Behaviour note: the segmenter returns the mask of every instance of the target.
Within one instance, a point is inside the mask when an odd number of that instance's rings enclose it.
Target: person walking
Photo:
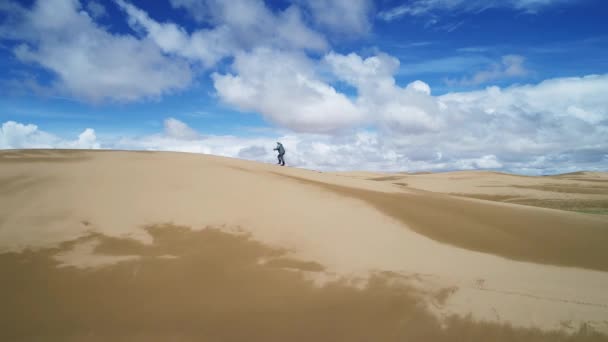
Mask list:
[[[285,152],[285,148],[283,146],[280,142],[277,142],[277,147],[272,150],[274,150],[278,151],[278,165],[285,166],[284,156]]]

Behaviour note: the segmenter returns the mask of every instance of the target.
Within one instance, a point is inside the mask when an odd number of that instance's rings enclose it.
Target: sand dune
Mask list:
[[[608,214],[608,173],[594,172],[578,172],[552,176],[534,177],[511,175],[497,172],[475,171],[463,171],[459,172],[442,173],[381,175],[377,174],[365,177],[355,174],[343,174],[350,176],[391,183],[417,189],[486,200],[573,211],[591,213]]]
[[[176,153],[97,151],[26,150],[0,152],[0,265],[4,275],[0,290],[8,298],[0,311],[0,340],[217,340],[221,341],[350,340],[377,341],[418,340],[439,341],[462,340],[608,340],[608,315],[608,215],[581,213],[606,210],[608,176],[603,173],[582,173],[545,177],[527,177],[485,172],[461,172],[434,174],[323,173],[218,157]],[[567,203],[570,211],[553,209],[557,203]]]

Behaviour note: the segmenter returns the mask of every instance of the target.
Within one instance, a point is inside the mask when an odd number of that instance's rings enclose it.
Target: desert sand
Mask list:
[[[579,173],[541,177],[528,177],[481,171],[423,174],[383,174],[368,172],[328,173],[197,154],[149,152],[42,150],[0,151],[0,296],[0,341],[42,340],[47,341],[418,341],[608,341],[608,207],[608,173]]]

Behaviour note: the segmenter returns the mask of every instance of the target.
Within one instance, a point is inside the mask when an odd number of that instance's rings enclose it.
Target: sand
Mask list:
[[[356,340],[482,340],[608,340],[608,308],[608,215],[603,215],[608,177],[605,173],[584,173],[547,177],[525,177],[486,172],[463,172],[432,174],[325,173],[198,154],[146,152],[28,150],[0,152],[0,269],[4,270],[0,290],[7,298],[0,310],[0,340],[211,340],[215,341]],[[552,210],[555,201],[579,202],[579,206]],[[535,199],[535,203],[518,204],[508,198]]]
[[[512,175],[495,172],[473,171],[461,171],[461,172],[417,174],[413,175],[403,174],[390,175],[370,174],[364,176],[354,173],[344,173],[344,175],[391,183],[421,190],[494,201],[589,213],[608,214],[608,173],[594,172],[579,172],[553,176],[531,177]]]

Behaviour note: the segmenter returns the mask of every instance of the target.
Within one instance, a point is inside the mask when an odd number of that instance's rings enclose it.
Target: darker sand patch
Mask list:
[[[608,183],[608,179],[599,179],[581,178],[568,178],[568,180],[572,180],[588,182],[595,182],[604,183]]]
[[[441,305],[443,305],[451,295],[455,293],[458,289],[457,287],[447,287],[449,288],[445,288],[441,289],[438,293],[436,293],[434,297],[437,302]]]
[[[354,289],[340,280],[319,288],[305,280],[300,273],[259,264],[258,259],[284,255],[284,251],[274,249],[251,240],[246,236],[233,235],[212,229],[193,231],[186,228],[163,225],[147,229],[154,239],[153,245],[143,245],[135,241],[96,235],[65,243],[58,248],[0,254],[0,266],[4,276],[0,286],[0,293],[4,295],[0,309],[0,340],[5,341],[516,341],[608,341],[607,337],[584,328],[572,335],[559,332],[542,332],[536,329],[517,329],[503,324],[474,322],[469,318],[451,316],[442,324],[426,310],[425,305],[412,288],[391,282],[388,275],[374,276],[364,290]],[[139,259],[91,269],[58,266],[52,256],[90,238],[99,239],[98,253],[117,255],[142,255]],[[450,294],[447,290],[437,295],[442,301]],[[176,256],[171,258],[160,258],[164,255]]]
[[[307,261],[302,261],[290,258],[283,257],[281,258],[272,259],[265,263],[265,265],[271,267],[288,268],[295,269],[303,271],[318,272],[324,271],[326,269],[320,264],[315,262]]]
[[[608,186],[585,186],[577,184],[548,184],[544,185],[530,186],[517,185],[513,185],[510,187],[526,189],[530,189],[553,192],[562,193],[587,194],[599,194],[608,195]]]
[[[450,195],[464,197],[500,202],[510,203],[524,205],[553,209],[593,214],[608,215],[608,200],[582,199],[539,199],[524,197],[500,195],[472,194],[456,193],[450,193]]]
[[[608,218],[602,216],[540,211],[532,208],[505,206],[468,200],[446,195],[428,192],[404,193],[386,193],[346,187],[283,175],[304,183],[317,186],[336,193],[362,200],[372,205],[382,212],[403,222],[415,231],[437,241],[472,250],[493,254],[512,259],[553,265],[577,267],[608,272]]]
[[[0,151],[0,164],[5,163],[25,163],[48,162],[77,162],[86,160],[90,158],[86,153],[91,151],[80,150],[60,149],[35,149],[31,150],[26,149],[22,150],[8,150]]]
[[[569,180],[580,181],[591,182],[608,183],[608,179],[604,178],[596,178],[597,176],[591,173],[584,171],[576,172],[555,175],[543,176],[549,178],[554,178],[562,180]],[[606,175],[606,172],[602,172],[602,174]]]
[[[29,189],[34,188],[39,185],[45,183],[47,179],[28,176],[26,175],[19,175],[15,176],[4,177],[0,178],[0,195],[5,196],[11,196],[26,190]]]
[[[52,163],[69,162],[77,162],[91,159],[94,154],[111,153],[128,153],[133,155],[142,154],[155,154],[160,152],[152,151],[141,151],[119,150],[108,150],[98,149],[94,150],[72,149],[21,149],[19,150],[4,150],[0,151],[0,164],[5,163],[29,163],[48,162]]]
[[[253,172],[251,170],[243,167],[232,165],[227,165],[224,167],[239,171],[249,173]]]
[[[588,172],[584,171],[576,171],[578,172],[573,172],[558,174],[546,176],[547,177],[561,177],[578,176],[586,176]]]
[[[368,180],[379,181],[390,181],[399,180],[405,177],[401,176],[381,176],[383,177],[378,177],[368,178]]]
[[[608,214],[608,199],[604,200],[596,200],[574,199],[563,200],[559,199],[537,199],[524,198],[511,201],[514,203],[525,205],[541,207],[562,210],[604,215]]]
[[[506,202],[520,198],[520,197],[509,195],[499,195],[479,194],[457,193],[449,193],[449,195],[456,196],[472,198],[492,201],[501,202]]]

